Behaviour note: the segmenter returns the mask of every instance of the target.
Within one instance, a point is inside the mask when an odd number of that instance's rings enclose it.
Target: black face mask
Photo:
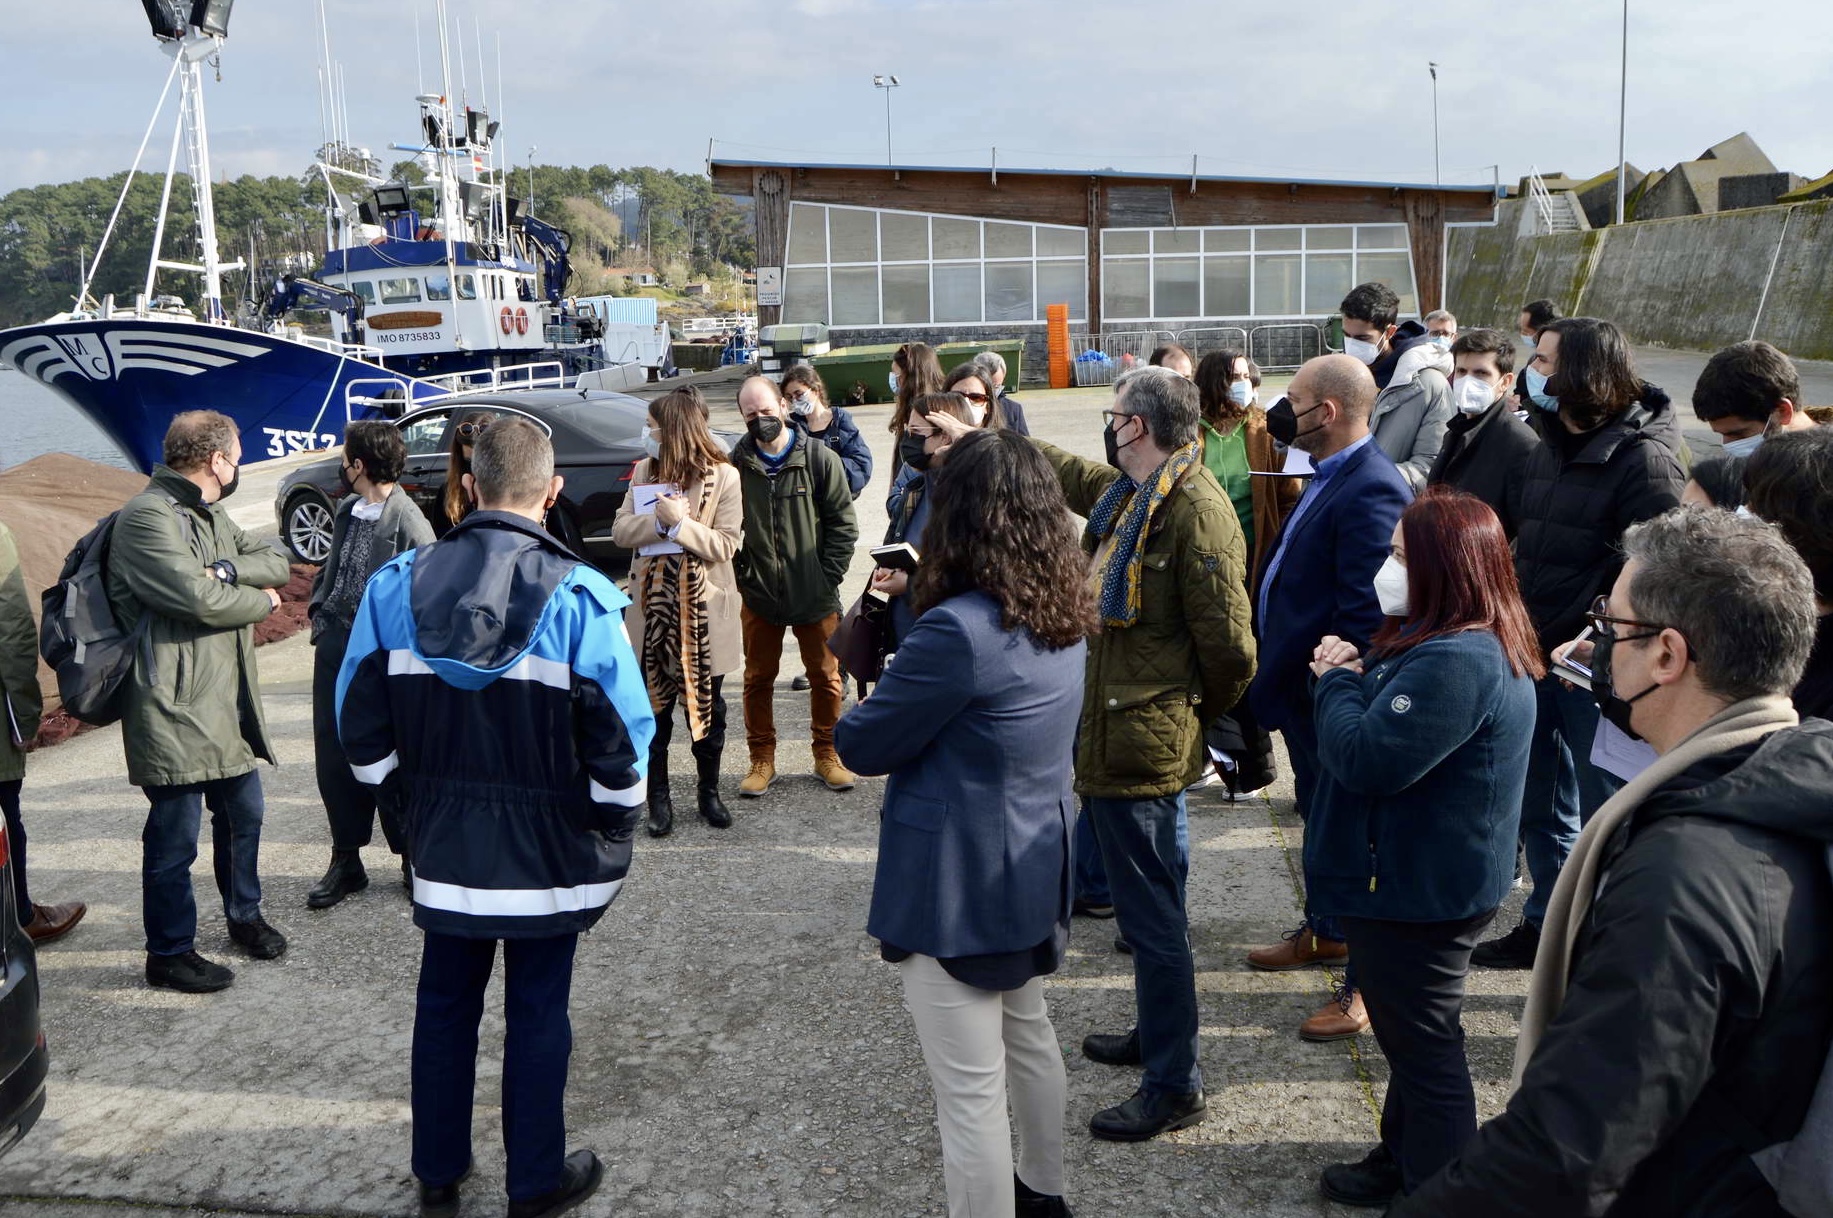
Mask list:
[[[930,467],[933,456],[924,449],[925,437],[906,435],[900,439],[899,450],[903,463],[907,466],[919,472],[926,472]]]
[[[240,475],[240,468],[238,464],[232,477],[227,483],[221,483],[217,502],[230,498],[239,487]]]
[[[348,494],[355,493],[355,487],[348,474],[349,465],[340,463],[338,474],[338,486],[342,494]],[[239,481],[239,469],[237,477]]]
[[[1103,430],[1104,447],[1107,464],[1115,468],[1120,468],[1119,452],[1135,442],[1141,437],[1136,437],[1125,444],[1118,443],[1114,425],[1124,425],[1128,419],[1136,416],[1117,419]]]
[[[760,416],[752,417],[746,424],[748,433],[757,441],[764,444],[772,444],[781,436],[784,426],[782,420],[774,416]]]
[[[1300,431],[1298,424],[1299,413],[1294,410],[1289,397],[1283,397],[1267,411],[1267,433],[1279,443],[1290,447],[1300,436],[1323,430],[1323,424]],[[1321,407],[1321,403],[1306,410],[1304,414],[1313,413]]]
[[[1615,639],[1610,636],[1600,636],[1594,639],[1591,692],[1603,718],[1632,739],[1639,741],[1643,739],[1631,726],[1632,705],[1660,688],[1659,683],[1652,684],[1642,692],[1628,699],[1618,696],[1614,690],[1611,662]],[[1633,636],[1634,639],[1654,637],[1657,632]]]

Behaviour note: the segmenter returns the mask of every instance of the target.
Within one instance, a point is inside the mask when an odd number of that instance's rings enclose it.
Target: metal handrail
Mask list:
[[[1528,179],[1529,195],[1530,201],[1539,217],[1544,231],[1549,234],[1555,231],[1553,215],[1553,203],[1551,194],[1536,167],[1531,167]]]
[[[1216,350],[1230,349],[1224,335],[1239,335],[1241,341],[1232,347],[1245,355],[1250,339],[1248,329],[1236,326],[1188,328],[1177,332],[1174,341],[1189,350],[1194,358],[1200,360],[1202,356]]]
[[[1289,322],[1256,326],[1249,335],[1247,355],[1265,371],[1293,371],[1309,360],[1327,352],[1323,329],[1317,323]],[[1262,336],[1281,331],[1299,331],[1299,360],[1295,363],[1283,363],[1272,358],[1271,337],[1262,340]],[[1308,334],[1313,341],[1308,355],[1305,339]],[[1256,346],[1264,341],[1266,345]]]

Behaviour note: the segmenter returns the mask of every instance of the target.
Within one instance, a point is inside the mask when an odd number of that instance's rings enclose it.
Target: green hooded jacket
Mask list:
[[[841,460],[826,446],[792,429],[793,444],[772,478],[749,434],[735,446],[731,457],[739,472],[743,507],[743,545],[734,557],[735,573],[744,605],[764,620],[789,626],[816,622],[839,611],[838,589],[850,567],[858,531],[852,496]]]
[[[4,696],[8,718],[0,726],[5,745],[0,746],[0,782],[18,781],[24,777],[26,762],[25,746],[35,737],[42,711],[42,695],[39,681],[37,631],[13,536],[5,526],[0,524],[0,696]]]
[[[1203,726],[1232,709],[1254,675],[1256,654],[1244,568],[1246,546],[1234,505],[1201,462],[1193,463],[1153,516],[1144,549],[1140,617],[1130,628],[1104,627],[1090,638],[1076,764],[1076,790],[1086,797],[1148,800],[1175,795],[1197,782],[1208,766],[1203,739]],[[1033,439],[1057,473],[1071,510],[1085,518],[1120,471]]]
[[[288,561],[278,550],[243,533],[219,503],[205,504],[198,486],[162,464],[156,467],[148,487],[124,506],[116,517],[107,563],[108,596],[120,627],[131,630],[144,614],[150,614],[151,671],[144,656],[137,661],[126,691],[123,737],[130,782],[138,786],[177,786],[240,776],[253,770],[256,760],[275,761],[265,728],[251,626],[272,612],[266,589],[282,587],[291,576]],[[232,585],[217,578],[207,567],[222,558],[234,564],[238,581]]]

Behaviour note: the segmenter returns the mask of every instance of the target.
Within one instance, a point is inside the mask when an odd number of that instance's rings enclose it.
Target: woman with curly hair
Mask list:
[[[1070,920],[1069,845],[1074,806],[1071,757],[1094,607],[1076,527],[1050,464],[1028,440],[1008,432],[977,430],[956,441],[934,478],[923,560],[909,590],[919,616],[870,696],[839,721],[834,740],[846,764],[863,774],[888,774],[868,931],[897,965],[933,1084],[942,1139],[949,1214],[1067,1215],[1062,1170],[1066,1075],[1039,979],[1060,967]],[[1007,1094],[1021,1145],[1015,1173]]]

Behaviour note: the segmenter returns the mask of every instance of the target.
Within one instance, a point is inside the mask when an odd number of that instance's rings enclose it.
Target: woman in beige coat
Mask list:
[[[649,764],[648,833],[659,838],[673,831],[673,810],[668,783],[668,750],[677,702],[690,731],[697,770],[698,813],[714,828],[727,828],[732,820],[716,789],[727,727],[722,678],[742,665],[740,602],[731,561],[742,542],[742,507],[738,473],[708,427],[708,408],[699,390],[689,387],[670,392],[651,403],[644,437],[649,456],[634,467],[631,488],[612,526],[615,543],[634,551],[630,587],[634,604],[635,641],[657,723]]]

